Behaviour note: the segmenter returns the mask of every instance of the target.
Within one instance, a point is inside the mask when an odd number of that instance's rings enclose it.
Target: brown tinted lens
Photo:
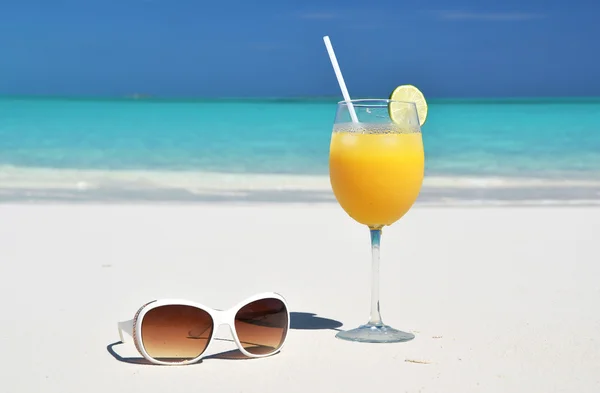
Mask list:
[[[192,306],[178,305],[169,305],[153,308],[144,315],[141,327],[142,344],[148,355],[157,360],[168,362],[179,362],[195,358],[204,352],[213,333],[213,322],[211,317],[207,312]]]
[[[238,337],[244,349],[252,354],[261,355],[272,353],[279,349],[283,343],[287,334],[288,316],[286,308],[283,302],[277,299],[270,298],[255,301],[241,308],[236,315],[235,320],[235,326]]]

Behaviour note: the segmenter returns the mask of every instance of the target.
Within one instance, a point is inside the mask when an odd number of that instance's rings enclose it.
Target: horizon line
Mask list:
[[[190,102],[213,101],[277,101],[281,102],[290,101],[332,101],[336,102],[343,101],[343,97],[339,95],[284,96],[223,96],[219,97],[201,96],[156,96],[141,94],[135,94],[119,96],[105,95],[55,95],[33,94],[0,94],[0,99],[26,99],[76,101],[116,101],[139,102]],[[441,103],[445,101],[460,102],[506,102],[557,101],[561,100],[574,101],[593,101],[600,100],[600,95],[578,96],[567,96],[483,96],[461,97],[433,97],[426,100],[429,102],[436,102]],[[380,97],[367,95],[361,98],[382,98]]]

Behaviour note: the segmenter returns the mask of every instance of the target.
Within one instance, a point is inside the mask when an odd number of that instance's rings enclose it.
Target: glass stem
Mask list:
[[[383,323],[380,312],[379,297],[379,276],[380,254],[381,227],[372,227],[370,230],[371,243],[372,259],[372,270],[371,293],[371,308],[369,325],[381,326]]]

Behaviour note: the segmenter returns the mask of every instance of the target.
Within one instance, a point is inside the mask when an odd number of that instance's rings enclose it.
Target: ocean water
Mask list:
[[[336,99],[259,100],[191,100],[187,101],[0,98],[0,189],[7,195],[18,190],[73,188],[78,190],[111,186],[127,187],[199,189],[208,182],[232,189],[260,181],[264,189],[289,184],[289,179],[301,179],[307,189],[324,189],[328,168],[328,148],[336,107]],[[585,185],[588,199],[594,199],[600,180],[600,99],[523,99],[519,100],[430,100],[427,122],[422,128],[426,157],[426,183],[446,189],[478,188],[482,194],[482,185],[494,187],[495,182],[514,185],[530,179],[520,190],[554,184],[553,190]]]

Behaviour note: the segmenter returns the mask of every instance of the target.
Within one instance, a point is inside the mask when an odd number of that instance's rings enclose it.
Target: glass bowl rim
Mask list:
[[[337,106],[344,104],[348,107],[348,103],[350,103],[356,107],[388,107],[390,103],[401,104],[407,104],[416,107],[416,103],[412,101],[403,101],[387,99],[379,98],[369,98],[367,99],[352,99],[348,101],[346,100],[342,100],[337,102]]]

